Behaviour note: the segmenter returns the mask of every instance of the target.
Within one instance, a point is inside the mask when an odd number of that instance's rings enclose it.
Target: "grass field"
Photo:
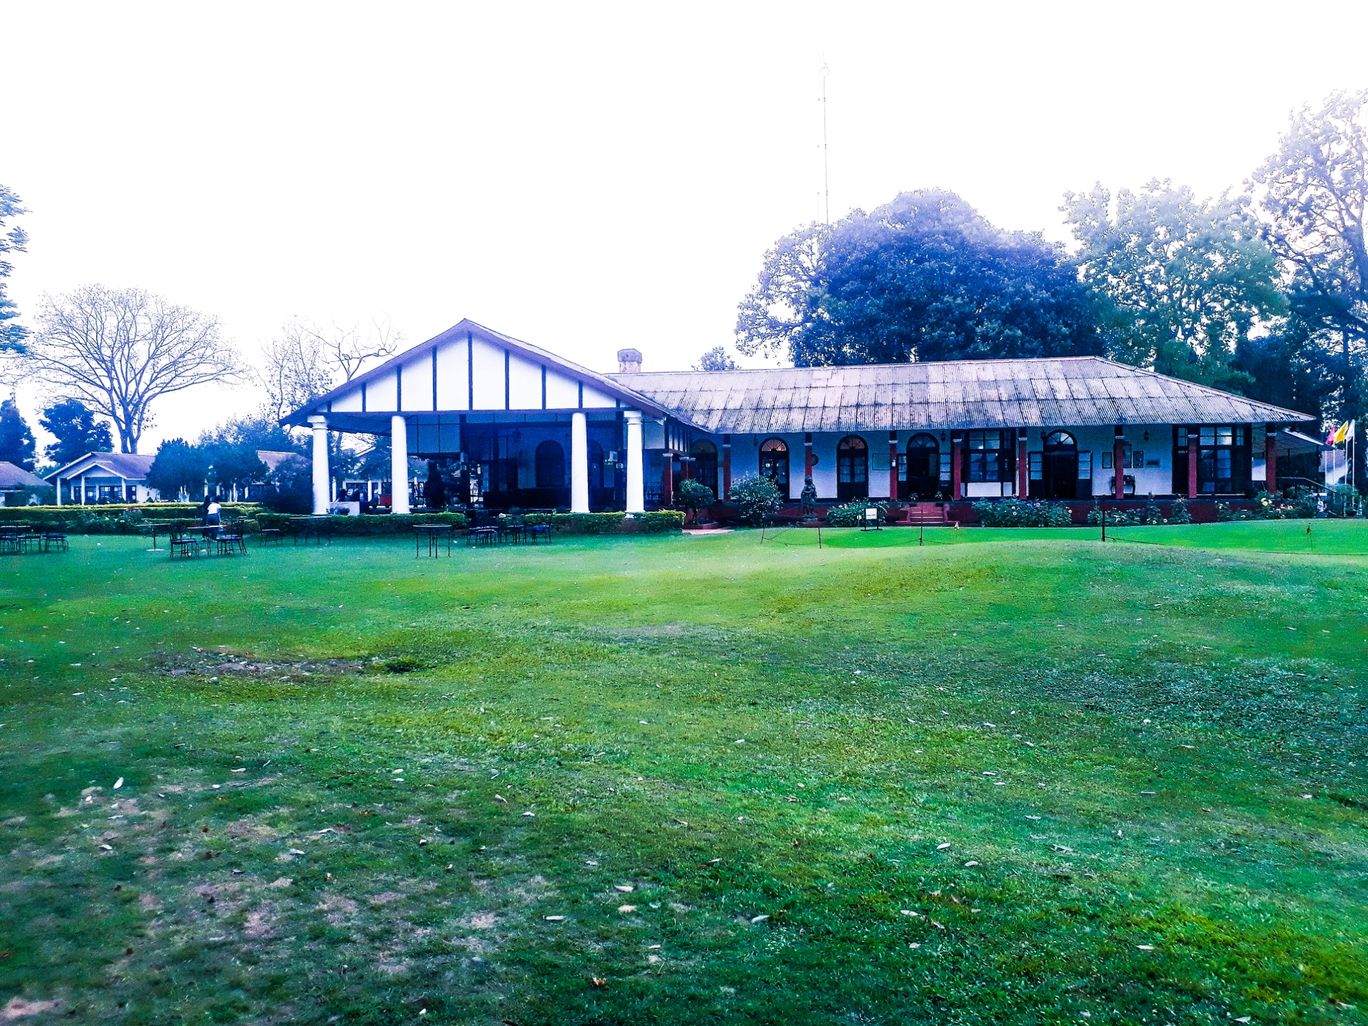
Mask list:
[[[256,551],[247,558],[173,564],[135,539],[75,538],[71,553],[0,561],[0,1023],[266,1023],[1344,1023],[1368,1021],[1368,715],[1368,529],[1356,524],[1264,523],[1122,530],[1104,547],[1094,531],[934,531],[836,532],[788,531],[760,546],[758,535],[585,540],[416,561],[402,539]]]

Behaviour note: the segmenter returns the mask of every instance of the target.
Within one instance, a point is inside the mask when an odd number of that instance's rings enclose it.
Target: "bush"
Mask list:
[[[457,530],[466,528],[469,523],[464,513],[435,513],[400,515],[388,515],[330,516],[329,520],[333,534],[337,536],[353,536],[357,537],[410,534],[413,526],[419,524],[446,524]],[[271,512],[262,512],[256,518],[259,527],[286,531],[290,530],[291,515]]]
[[[881,525],[887,521],[889,503],[885,500],[865,500],[852,501],[830,507],[826,510],[824,523],[830,527],[851,527],[862,526],[866,523],[865,510],[869,508],[877,509],[877,523]]]
[[[708,509],[715,501],[715,495],[712,489],[692,479],[686,479],[680,483],[677,496],[680,505],[683,509],[696,515],[698,511]]]
[[[61,529],[74,534],[136,534],[153,521],[162,522],[176,520],[199,521],[200,505],[188,503],[150,503],[148,504],[35,506],[31,507],[0,507],[0,524],[18,522],[31,524],[35,527]],[[257,503],[225,503],[222,507],[223,517],[252,520],[262,509]]]
[[[975,501],[973,508],[982,526],[989,527],[1066,527],[1072,524],[1070,508],[1063,504],[1039,500],[1010,499]]]
[[[774,482],[767,477],[747,476],[732,486],[731,498],[738,508],[739,517],[745,523],[755,526],[761,525],[778,511],[783,503],[783,497]]]
[[[1170,524],[1191,524],[1192,520],[1190,511],[1184,498],[1180,497],[1175,499],[1171,507],[1169,518]]]

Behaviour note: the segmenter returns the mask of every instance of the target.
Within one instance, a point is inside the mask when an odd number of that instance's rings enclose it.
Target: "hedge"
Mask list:
[[[1066,527],[1071,525],[1072,519],[1069,507],[1061,503],[1038,500],[1008,498],[975,502],[972,508],[978,516],[980,525],[986,527]]]
[[[684,526],[685,513],[677,510],[658,511],[633,514],[629,520],[626,513],[618,512],[529,514],[522,516],[523,523],[529,525],[548,524],[558,533],[596,535],[622,532],[661,533],[680,530]]]
[[[147,523],[180,520],[199,521],[201,508],[200,504],[178,503],[155,503],[155,504],[0,507],[0,523],[24,523],[43,528],[63,529],[70,533],[89,534],[137,534]],[[225,517],[242,518],[250,525],[261,509],[258,503],[224,503],[221,509]]]
[[[392,514],[333,515],[328,518],[332,534],[347,536],[377,536],[410,532],[413,526],[419,524],[444,524],[458,530],[466,528],[469,523],[465,514],[457,512],[400,515]],[[290,521],[296,519],[293,515],[275,513],[259,513],[256,518],[258,528],[290,531]]]

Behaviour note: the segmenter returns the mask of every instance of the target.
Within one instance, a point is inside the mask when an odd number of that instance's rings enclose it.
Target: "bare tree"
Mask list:
[[[122,452],[136,452],[142,432],[152,423],[151,405],[161,397],[205,383],[231,381],[237,376],[237,355],[221,338],[218,319],[138,289],[113,289],[91,284],[59,297],[43,296],[37,318],[38,328],[23,363],[32,378],[49,387],[55,398],[76,400],[114,421]]]
[[[373,321],[369,331],[354,325],[348,329],[337,325],[326,328],[294,318],[284,325],[278,335],[265,345],[263,365],[255,372],[255,379],[267,395],[268,412],[278,420],[340,385],[353,379],[370,363],[391,356],[402,343],[402,338],[387,321]]]

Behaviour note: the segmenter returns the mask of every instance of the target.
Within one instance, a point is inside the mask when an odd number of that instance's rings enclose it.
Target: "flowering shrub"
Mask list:
[[[1015,499],[1002,499],[975,502],[973,508],[982,526],[991,527],[1065,527],[1071,525],[1072,519],[1069,507],[1060,503]]]
[[[777,487],[771,479],[765,477],[749,476],[732,485],[731,499],[737,505],[740,518],[743,522],[756,526],[763,523],[781,508],[783,499]]]
[[[881,525],[886,522],[889,505],[887,501],[861,499],[830,507],[825,511],[825,526],[836,527],[850,527],[865,525],[865,510],[869,508],[877,509],[877,523]]]

